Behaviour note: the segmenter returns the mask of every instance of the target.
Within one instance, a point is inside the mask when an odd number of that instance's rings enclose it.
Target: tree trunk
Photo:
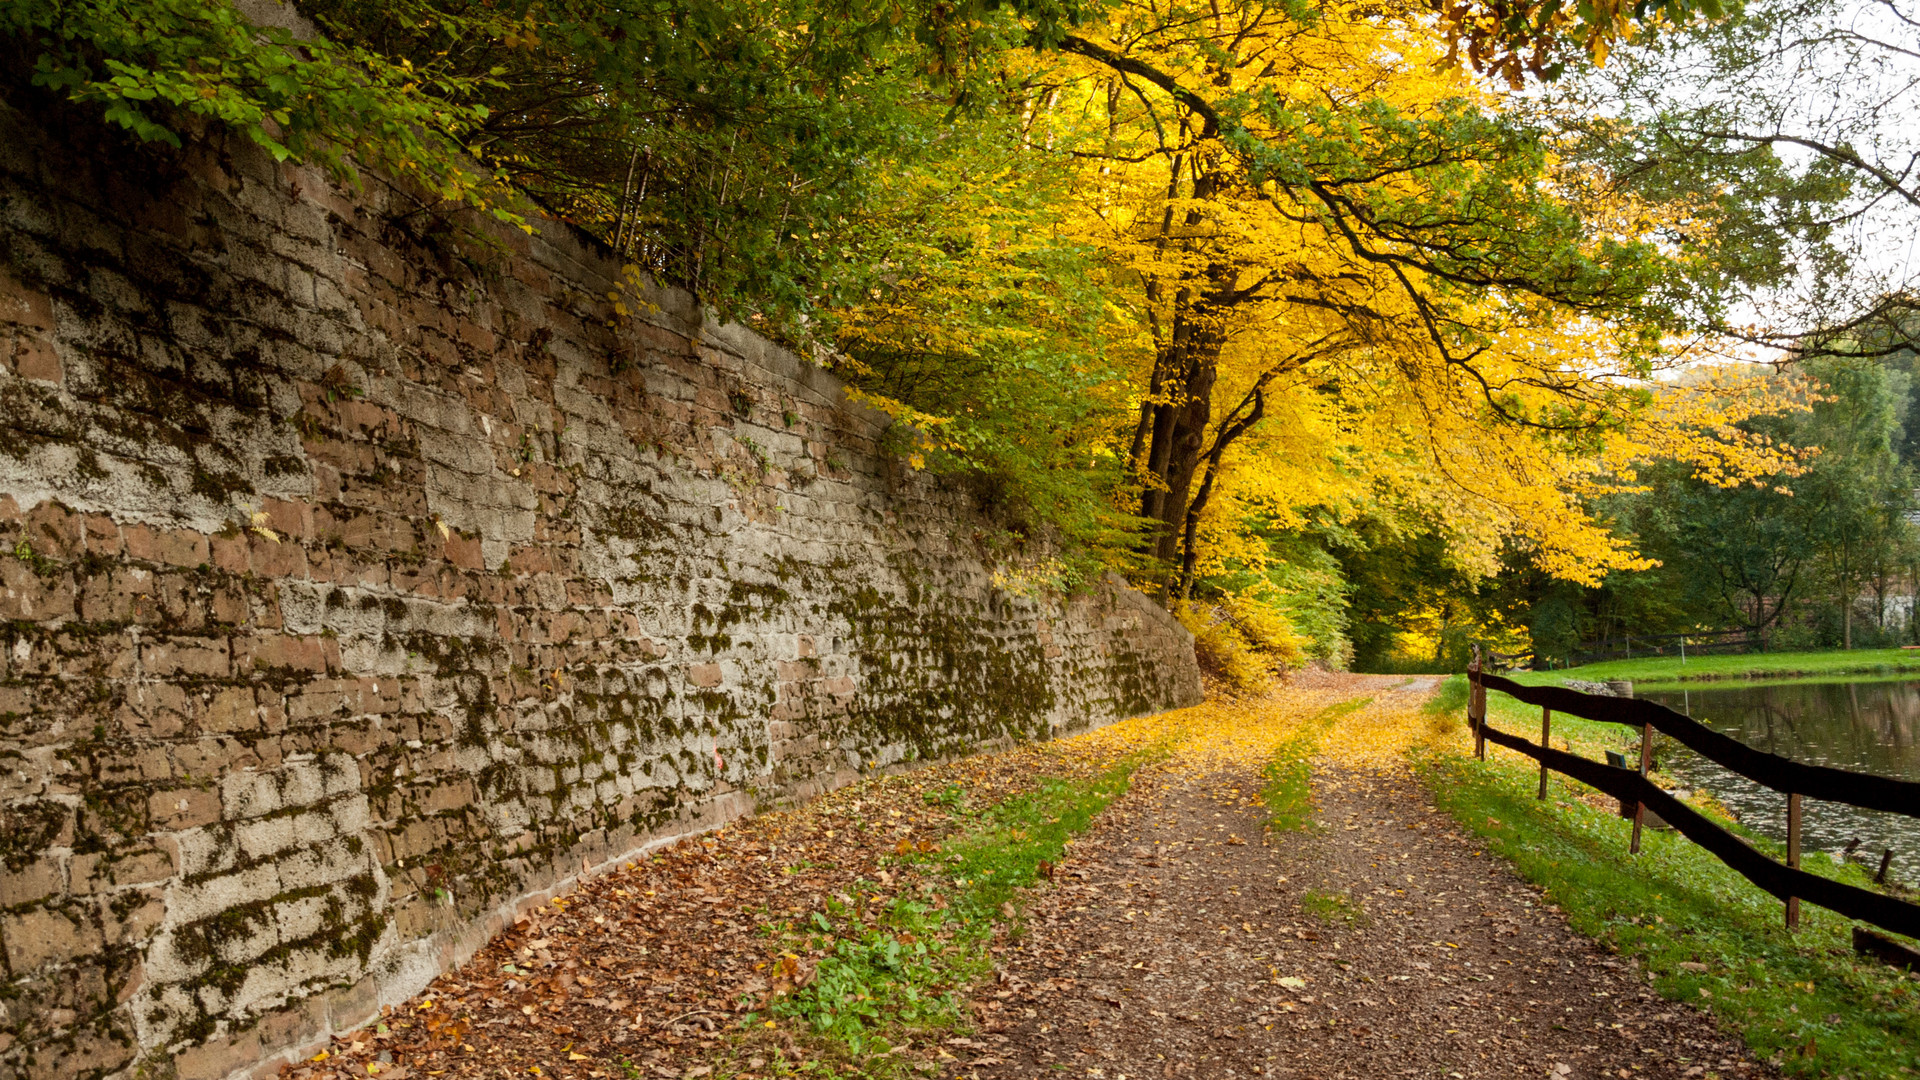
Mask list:
[[[1155,365],[1167,375],[1162,387],[1167,400],[1154,408],[1147,449],[1148,486],[1142,495],[1141,514],[1156,523],[1147,551],[1168,567],[1179,565],[1183,533],[1193,482],[1202,462],[1220,356],[1225,338],[1221,306],[1211,292],[1195,296],[1190,285],[1177,292],[1170,340],[1162,346]]]

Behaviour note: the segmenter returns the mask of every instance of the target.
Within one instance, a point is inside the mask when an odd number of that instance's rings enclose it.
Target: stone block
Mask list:
[[[253,689],[246,687],[227,687],[215,691],[199,712],[198,725],[203,732],[227,733],[258,730],[261,726],[260,713]]]
[[[42,574],[35,567],[20,561],[8,552],[0,555],[0,619],[42,622],[71,616],[76,610],[76,591],[71,577],[63,573]]]
[[[72,890],[77,896],[109,891],[121,887],[156,883],[167,880],[174,874],[173,855],[162,850],[141,850],[122,854],[88,853],[73,856],[71,864]]]
[[[4,941],[9,968],[16,977],[29,973],[49,964],[67,962],[98,951],[104,943],[99,929],[87,917],[55,909],[39,908],[0,918],[0,936]]]
[[[206,535],[190,529],[164,529],[142,524],[126,526],[122,531],[127,554],[131,558],[142,561],[187,567],[196,567],[209,561],[210,552],[209,539]]]
[[[215,1037],[175,1055],[173,1065],[178,1080],[222,1080],[231,1073],[246,1069],[256,1063],[262,1053],[259,1031],[251,1030],[234,1038]]]
[[[0,321],[33,330],[50,333],[55,327],[55,318],[51,295],[24,283],[12,274],[0,268]]]
[[[141,647],[140,659],[143,670],[149,677],[168,678],[182,675],[225,678],[232,673],[233,666],[227,640],[223,638],[176,638],[171,640],[152,642]]]
[[[327,640],[317,636],[299,637],[277,634],[251,636],[235,640],[235,670],[243,672],[277,670],[323,674],[329,670],[329,652],[337,653],[337,649],[329,650]]]
[[[63,363],[53,341],[39,334],[22,333],[15,335],[12,344],[10,361],[13,371],[22,378],[58,384],[65,380],[65,371]]]
[[[99,918],[107,945],[135,944],[145,942],[157,932],[165,920],[167,912],[164,890],[157,888],[139,888],[101,897],[99,903]]]
[[[59,858],[43,857],[26,864],[20,870],[12,870],[0,864],[0,907],[16,907],[41,901],[64,893],[66,884]]]
[[[24,523],[24,537],[36,554],[44,558],[64,560],[74,558],[84,553],[84,518],[55,501],[42,501],[26,513]]]
[[[177,788],[152,793],[148,798],[149,818],[155,828],[172,831],[192,828],[217,822],[221,817],[221,799],[215,791],[197,788]]]

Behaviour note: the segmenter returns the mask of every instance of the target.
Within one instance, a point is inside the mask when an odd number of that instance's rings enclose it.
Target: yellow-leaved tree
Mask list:
[[[1582,497],[1631,477],[1635,462],[1671,457],[1733,481],[1791,468],[1791,458],[1732,425],[1781,404],[1759,380],[1662,381],[1663,371],[1684,362],[1669,346],[1678,300],[1699,301],[1689,262],[1653,242],[1662,226],[1711,227],[1691,204],[1645,205],[1555,158],[1551,131],[1508,114],[1497,91],[1445,61],[1445,46],[1419,11],[1368,4],[1327,4],[1309,16],[1265,4],[1120,4],[1030,62],[1046,66],[1046,145],[1081,162],[1077,211],[1067,225],[1121,272],[1154,345],[1150,364],[1136,375],[1139,409],[1125,441],[1165,592],[1185,593],[1209,547],[1231,551],[1249,507],[1279,520],[1301,505],[1369,505],[1386,498],[1444,521],[1469,563],[1489,567],[1500,544],[1519,542],[1553,575],[1590,582],[1638,557],[1583,509]]]
[[[980,18],[999,33],[991,100],[897,172],[895,201],[872,216],[870,259],[880,270],[863,298],[832,313],[835,340],[860,385],[908,424],[910,460],[980,472],[984,498],[1017,491],[1172,602],[1210,572],[1270,560],[1269,534],[1309,518],[1391,517],[1438,524],[1463,570],[1484,573],[1517,548],[1550,575],[1586,583],[1642,560],[1586,510],[1590,495],[1631,482],[1640,463],[1676,459],[1724,483],[1791,470],[1794,456],[1735,425],[1782,406],[1778,381],[1668,377],[1689,359],[1671,344],[1693,315],[1721,301],[1694,243],[1714,235],[1714,203],[1680,196],[1646,202],[1601,170],[1562,158],[1551,118],[1509,108],[1508,92],[1447,61],[1449,42],[1422,8],[1375,4],[1149,3],[1120,0],[1084,10],[1078,24],[1039,24],[1016,9]]]

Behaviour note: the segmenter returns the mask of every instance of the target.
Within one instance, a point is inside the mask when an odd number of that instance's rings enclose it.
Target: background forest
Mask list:
[[[1013,588],[1066,589],[1113,569],[1179,611],[1220,673],[1249,686],[1278,666],[1316,660],[1374,670],[1456,664],[1473,637],[1562,657],[1593,635],[1749,627],[1783,643],[1868,643],[1913,636],[1915,474],[1920,448],[1910,269],[1917,22],[1890,0],[1671,0],[1667,3],[1329,2],[750,0],[301,0],[15,0],[0,9],[0,74],[10,100],[69,109],[113,136],[163,148],[222,124],[285,159],[322,162],[345,182],[377,170],[420,200],[401,226],[456,237],[467,214],[527,224],[536,206],[596,236],[634,265],[831,367],[895,420],[895,454],[964,485],[1006,525],[992,545]]]

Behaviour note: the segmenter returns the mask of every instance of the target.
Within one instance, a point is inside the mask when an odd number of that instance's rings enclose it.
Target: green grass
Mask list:
[[[1304,912],[1329,924],[1342,923],[1351,926],[1363,925],[1366,918],[1361,907],[1347,893],[1308,889],[1301,895],[1301,907]]]
[[[1165,751],[1145,751],[1092,778],[1042,779],[1034,790],[981,809],[969,809],[958,787],[928,794],[927,802],[944,807],[965,822],[962,833],[937,853],[900,856],[892,865],[919,868],[923,887],[918,897],[897,897],[878,910],[863,902],[877,891],[876,883],[862,881],[848,895],[786,930],[790,942],[822,954],[807,985],[774,1000],[766,1014],[796,1022],[831,1051],[826,1061],[794,1063],[775,1053],[772,1076],[827,1075],[890,1078],[911,1073],[915,1059],[891,1051],[909,1041],[926,1042],[970,1028],[963,990],[992,971],[989,946],[1002,923],[1018,934],[1022,891],[1040,879],[1044,864],[1058,862],[1068,842],[1128,788],[1133,771]],[[750,1028],[763,1018],[750,1014],[742,1026]]]
[[[1320,736],[1340,717],[1364,708],[1372,698],[1361,698],[1340,703],[1323,710],[1302,724],[1300,730],[1280,746],[1264,768],[1262,797],[1269,814],[1268,827],[1276,831],[1303,831],[1311,825],[1312,806],[1311,791],[1311,764]]]
[[[1920,1075],[1920,983],[1875,961],[1857,959],[1850,950],[1851,921],[1803,904],[1801,930],[1785,932],[1780,904],[1678,834],[1649,831],[1638,859],[1627,854],[1630,822],[1572,799],[1570,783],[1555,775],[1547,802],[1534,799],[1537,770],[1521,763],[1432,753],[1416,764],[1437,803],[1562,907],[1574,928],[1643,961],[1661,995],[1710,1008],[1757,1052],[1797,1076],[1895,1077]],[[1813,871],[1864,884],[1865,875],[1816,853],[1804,865]],[[1768,841],[1752,841],[1777,856]]]
[[[1769,677],[1920,674],[1920,650],[1894,649],[1771,653],[1690,657],[1683,665],[1678,657],[1653,657],[1609,661],[1549,672],[1521,672],[1511,675],[1518,681],[1532,683],[1556,683],[1568,678],[1602,681],[1612,679],[1658,682]]]

